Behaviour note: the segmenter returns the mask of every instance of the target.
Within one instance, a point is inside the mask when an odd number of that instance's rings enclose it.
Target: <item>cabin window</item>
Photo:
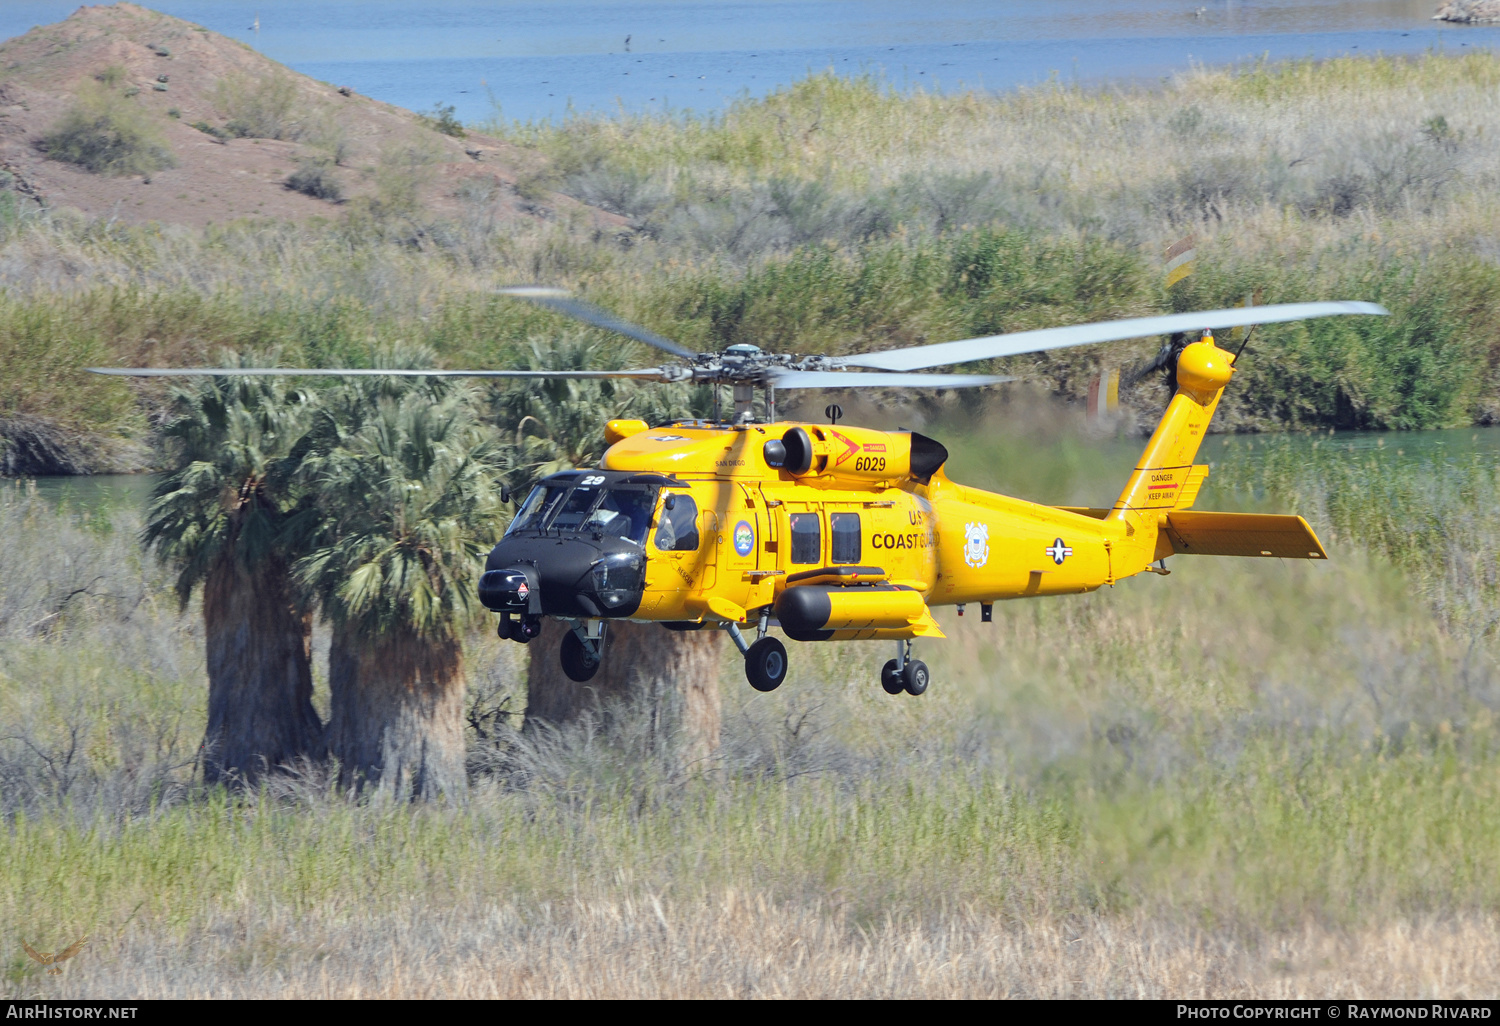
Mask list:
[[[859,513],[833,513],[830,517],[831,551],[831,564],[857,564],[861,557],[861,527]]]
[[[791,542],[791,562],[795,564],[808,564],[821,562],[821,527],[819,514],[813,513],[797,513],[790,516]]]
[[[663,508],[654,540],[656,548],[660,551],[696,551],[701,543],[697,522],[698,510],[692,496],[674,492],[674,507],[670,510]]]

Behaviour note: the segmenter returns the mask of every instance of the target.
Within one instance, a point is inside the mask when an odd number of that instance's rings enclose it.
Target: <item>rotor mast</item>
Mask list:
[[[754,420],[753,402],[754,398],[754,384],[747,382],[735,382],[733,386],[733,423],[740,423]]]
[[[755,416],[754,404],[755,382],[735,382],[733,386],[734,403],[732,424],[758,422]],[[766,379],[759,383],[764,392],[764,423],[773,423],[777,421],[775,387],[773,379]]]

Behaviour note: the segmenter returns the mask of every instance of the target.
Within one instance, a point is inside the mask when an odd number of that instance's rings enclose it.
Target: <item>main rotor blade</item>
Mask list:
[[[396,377],[567,379],[627,378],[668,382],[678,380],[681,375],[674,375],[660,368],[610,371],[602,370],[525,370],[353,369],[258,368],[106,368],[92,367],[85,370],[104,375],[142,377],[208,376],[359,377],[363,376]]]
[[[526,300],[584,322],[616,332],[682,358],[693,360],[698,355],[665,338],[632,323],[619,318],[605,310],[575,298],[565,289],[542,286],[510,286],[496,290],[498,294]]]
[[[785,371],[769,377],[769,383],[778,389],[797,388],[898,387],[962,388],[1016,381],[1016,377],[995,375],[929,374],[913,374],[807,371]]]
[[[907,371],[1102,342],[1115,341],[1182,331],[1209,330],[1347,314],[1388,315],[1388,310],[1377,304],[1351,300],[1231,308],[1222,310],[1165,315],[1020,332],[851,356],[842,360],[847,365],[897,371]]]

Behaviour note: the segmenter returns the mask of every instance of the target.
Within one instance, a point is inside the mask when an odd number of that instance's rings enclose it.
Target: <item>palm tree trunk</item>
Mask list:
[[[329,673],[331,710],[328,732],[330,753],[339,761],[341,787],[377,786],[380,792],[403,798],[432,799],[442,795],[461,798],[467,787],[463,725],[464,674],[461,648],[457,642],[429,643],[398,629],[378,639],[353,636],[348,629],[335,628],[330,651]]]
[[[208,720],[203,745],[205,783],[253,783],[263,774],[302,758],[320,760],[324,754],[322,725],[311,703],[310,619],[294,610],[286,589],[286,567],[270,559],[250,573],[238,569],[232,557],[226,557],[207,575],[203,595],[209,689]]]
[[[719,672],[723,631],[706,629],[694,632],[671,632],[657,625],[614,621],[609,623],[603,664],[592,681],[576,683],[563,674],[557,652],[566,627],[556,620],[548,619],[539,638],[531,642],[524,730],[533,730],[542,723],[558,726],[572,722],[588,711],[606,712],[618,702],[648,703],[658,728],[680,743],[679,755],[687,765],[700,764],[718,751],[721,714]]]

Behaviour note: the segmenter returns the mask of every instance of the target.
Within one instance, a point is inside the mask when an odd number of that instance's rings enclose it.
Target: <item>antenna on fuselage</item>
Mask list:
[[[840,405],[836,404],[830,404],[825,409],[825,415],[829,418],[831,425],[836,425],[838,421],[843,415],[843,411]]]

